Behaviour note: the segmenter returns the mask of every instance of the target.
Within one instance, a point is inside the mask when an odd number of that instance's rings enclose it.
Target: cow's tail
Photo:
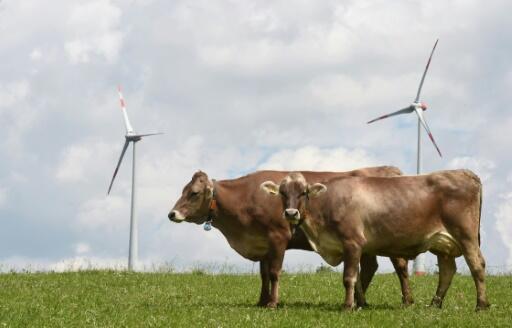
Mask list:
[[[480,182],[479,195],[479,210],[478,227],[478,242],[480,247],[481,242],[480,233],[481,218],[482,210],[482,198],[483,194],[482,189],[482,185]]]
[[[481,239],[480,228],[481,224],[482,202],[483,193],[482,190],[482,183],[479,177],[473,172],[469,170],[465,169],[461,170],[463,174],[470,178],[474,182],[471,184],[475,187],[474,191],[477,188],[479,194],[478,197],[479,204],[478,223],[478,241],[480,247]]]

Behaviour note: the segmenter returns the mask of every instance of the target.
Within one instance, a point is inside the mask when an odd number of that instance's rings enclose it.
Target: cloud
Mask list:
[[[8,193],[6,188],[0,186],[0,209],[1,209],[6,205],[7,201],[7,195]]]
[[[0,122],[5,122],[2,141],[1,140],[0,145],[5,147],[4,153],[8,157],[18,157],[23,156],[23,138],[29,131],[38,117],[38,113],[33,110],[30,106],[31,88],[30,82],[26,78],[22,78],[13,81],[9,81],[5,83],[0,83]]]
[[[308,146],[292,150],[281,150],[272,155],[263,163],[259,165],[259,169],[288,170],[317,170],[346,171],[376,165],[377,161],[369,155],[366,151],[357,149],[353,150],[348,150],[344,148],[321,148],[312,146]]]
[[[0,109],[4,109],[3,110],[5,114],[7,109],[12,109],[13,106],[22,101],[26,99],[29,94],[30,89],[28,81],[24,80],[18,80],[20,81],[11,82],[6,84],[0,85]]]
[[[461,157],[456,157],[451,160],[448,164],[448,168],[453,169],[468,169],[474,171],[480,178],[484,182],[488,180],[492,177],[494,170],[496,166],[493,161],[483,158],[478,158],[467,156]]]
[[[293,11],[285,0],[255,2],[158,0],[116,1],[55,0],[51,6],[38,0],[1,1],[0,46],[3,64],[0,68],[0,121],[4,134],[1,144],[0,183],[7,195],[0,213],[3,224],[0,234],[0,259],[17,255],[32,262],[52,265],[59,259],[87,258],[124,259],[127,247],[131,178],[131,148],[126,155],[110,197],[105,194],[121,149],[123,128],[115,87],[122,81],[131,121],[140,132],[162,131],[166,133],[138,142],[138,205],[141,259],[159,261],[175,260],[185,267],[196,261],[221,261],[252,267],[251,263],[236,255],[219,232],[205,233],[200,226],[170,224],[165,216],[194,172],[200,168],[216,179],[235,178],[260,168],[345,170],[381,164],[398,166],[405,172],[415,172],[416,118],[404,115],[368,128],[364,122],[407,105],[414,95],[429,52],[437,36],[440,41],[422,92],[429,106],[426,117],[445,157],[440,158],[425,138],[424,170],[468,167],[485,179],[483,227],[487,234],[482,246],[490,265],[502,265],[510,252],[496,229],[497,212],[509,202],[495,195],[509,195],[506,179],[510,172],[512,139],[507,137],[512,123],[508,110],[512,65],[506,54],[511,32],[508,14],[511,4],[501,0],[482,6],[476,1],[426,2],[322,1],[294,2]],[[77,244],[91,245],[88,253],[77,254]],[[312,255],[303,260],[318,265],[317,258]],[[297,251],[292,257],[299,262],[304,252]],[[25,237],[26,243],[11,236]]]
[[[481,178],[482,182],[488,181],[492,176],[496,167],[495,163],[490,160],[482,158],[478,158],[467,156],[462,157],[457,157],[452,159],[447,165],[449,169],[469,169],[475,172]]]
[[[501,195],[501,201],[494,213],[496,220],[495,226],[504,244],[508,251],[508,256],[506,262],[507,266],[512,266],[512,206],[512,192],[505,194]]]
[[[62,152],[61,157],[56,169],[55,176],[60,182],[69,183],[86,182],[90,180],[92,175],[97,175],[99,174],[107,176],[105,168],[110,163],[109,169],[113,171],[117,163],[112,162],[108,163],[108,159],[113,159],[119,150],[112,145],[99,140],[88,140],[81,143],[72,145],[68,147]],[[126,156],[125,154],[124,164],[126,167]]]
[[[86,270],[112,269],[117,270],[125,270],[127,266],[127,260],[123,258],[93,257],[76,256],[59,260],[53,260],[38,258],[22,257],[16,256],[1,259],[0,272],[7,272],[12,270],[17,271],[39,272],[40,271],[63,272]]]
[[[91,248],[89,244],[82,242],[75,244],[75,252],[77,255],[81,255],[90,252]]]
[[[112,195],[108,197],[104,196],[91,199],[82,204],[78,210],[77,219],[79,226],[93,231],[97,230],[101,230],[109,232],[118,231],[129,224],[129,203],[122,197]]]
[[[42,56],[42,53],[40,49],[36,48],[30,53],[30,59],[34,61],[38,61],[41,60]]]
[[[123,35],[119,27],[121,18],[121,9],[114,5],[110,0],[104,1],[96,0],[75,6],[71,12],[67,22],[71,40],[66,42],[64,47],[69,59],[73,63],[88,63],[91,59],[91,55],[101,56],[110,62],[115,61],[118,57],[122,45]]]

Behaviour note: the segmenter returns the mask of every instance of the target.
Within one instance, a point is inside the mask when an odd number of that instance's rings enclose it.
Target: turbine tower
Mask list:
[[[119,85],[118,90],[121,108],[124,120],[126,131],[125,140],[123,148],[108,189],[107,195],[110,194],[115,178],[117,174],[125,153],[130,143],[133,143],[132,174],[132,184],[131,203],[130,226],[129,246],[128,269],[129,271],[133,271],[138,259],[138,238],[137,221],[135,208],[136,202],[136,143],[144,137],[161,134],[161,133],[139,134],[135,133],[129,120],[123,96],[121,91],[121,87]]]
[[[421,156],[421,126],[423,126],[436,149],[440,157],[442,157],[441,151],[437,145],[426,121],[423,112],[427,109],[427,105],[423,102],[420,102],[420,96],[425,77],[429,68],[433,54],[438,42],[438,38],[434,45],[429,58],[421,79],[416,96],[412,104],[400,110],[382,116],[367,122],[369,124],[382,119],[397,115],[415,112],[418,118],[417,131],[417,174],[421,174],[421,165],[422,161]],[[414,271],[416,275],[421,275],[425,274],[425,254],[422,253],[417,256],[414,263]]]

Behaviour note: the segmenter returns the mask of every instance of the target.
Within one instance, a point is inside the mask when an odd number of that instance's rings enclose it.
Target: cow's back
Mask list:
[[[312,171],[299,171],[303,175],[307,182],[311,184],[319,182],[324,182],[328,181],[332,179],[340,178],[353,177],[389,177],[400,176],[403,174],[399,168],[392,166],[380,166],[376,167],[372,167],[343,172],[330,172],[326,171],[322,172]]]
[[[217,181],[222,188],[229,191],[229,202],[232,224],[223,227],[222,231],[228,241],[237,239],[243,235],[252,235],[259,238],[271,238],[276,235],[284,236],[289,227],[288,223],[282,218],[283,206],[279,197],[270,196],[260,190],[260,185],[266,181],[281,182],[290,172],[288,171],[261,170],[235,179]],[[342,178],[356,176],[394,176],[402,174],[398,168],[389,166],[367,168],[344,172],[333,172],[301,171],[307,181],[313,183],[325,181],[334,178]],[[302,231],[295,231],[288,243],[288,248],[312,250]]]
[[[476,174],[469,170],[465,169],[458,170],[452,170],[440,171],[427,175],[427,182],[434,187],[436,191],[441,193],[447,197],[471,197],[471,195],[477,194],[481,188],[481,180]]]
[[[311,203],[312,208],[328,218],[345,218],[353,216],[354,220],[341,223],[343,232],[358,226],[358,232],[364,226],[364,233],[367,243],[368,250],[385,248],[387,243],[397,245],[396,236],[400,236],[402,251],[410,247],[411,253],[379,253],[379,255],[394,256],[415,256],[418,252],[433,247],[438,250],[450,249],[451,254],[460,254],[460,250],[452,241],[458,238],[458,232],[464,230],[469,235],[476,237],[479,232],[481,196],[481,183],[477,175],[468,170],[446,170],[418,176],[384,177],[357,177],[346,179],[331,179],[327,185],[327,192],[324,198]],[[326,224],[320,220],[318,224]],[[435,248],[432,244],[439,244]]]

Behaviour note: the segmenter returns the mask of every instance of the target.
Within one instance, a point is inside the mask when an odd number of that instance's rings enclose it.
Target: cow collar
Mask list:
[[[213,220],[215,216],[215,213],[214,213],[217,209],[216,190],[215,186],[216,184],[216,180],[212,178],[212,185],[213,183],[212,192],[212,198],[211,196],[208,212],[207,219],[204,224],[204,230],[206,231],[210,231],[211,229]]]

